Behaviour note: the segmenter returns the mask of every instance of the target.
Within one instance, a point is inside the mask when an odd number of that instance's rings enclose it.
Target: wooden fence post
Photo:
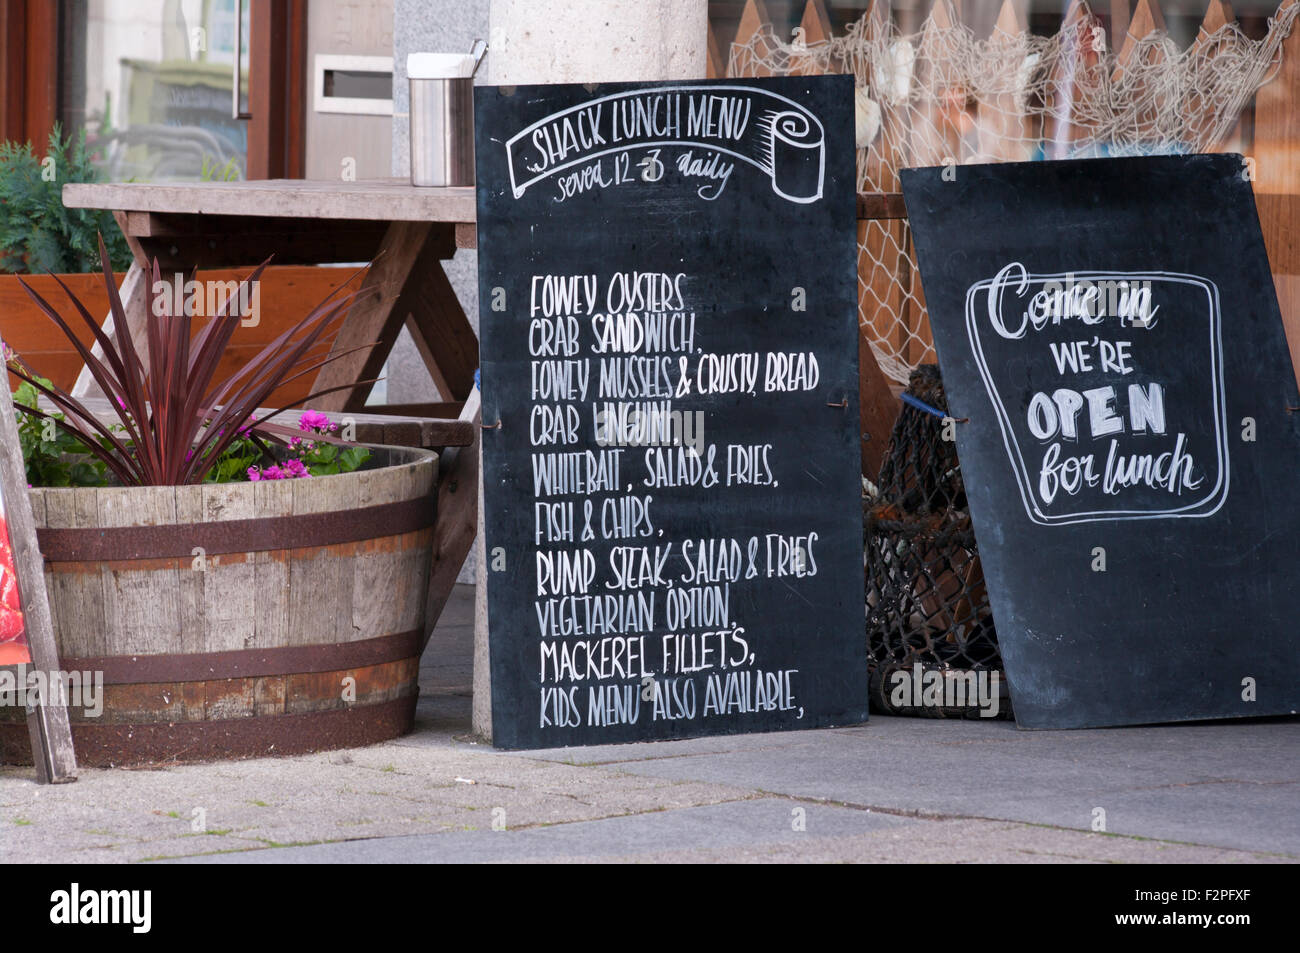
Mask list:
[[[1275,77],[1257,92],[1255,112],[1254,168],[1256,201],[1294,367],[1300,381],[1300,20],[1282,44],[1280,69]],[[1285,0],[1278,13],[1293,8],[1300,0]]]
[[[765,26],[770,26],[772,22],[762,0],[747,0],[728,57],[727,75],[768,76],[772,73],[761,61],[756,61],[747,54],[741,52]],[[760,58],[765,57],[772,52],[765,41],[754,45],[754,56]]]

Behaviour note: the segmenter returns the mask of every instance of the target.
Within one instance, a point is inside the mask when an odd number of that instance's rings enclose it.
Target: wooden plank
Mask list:
[[[1107,94],[1103,83],[1104,75],[1099,66],[1104,50],[1098,50],[1096,40],[1104,40],[1101,23],[1092,13],[1084,0],[1072,0],[1059,32],[1063,52],[1052,70],[1046,95],[1048,112],[1058,113],[1051,127],[1043,130],[1044,138],[1051,140],[1047,147],[1054,159],[1069,156],[1074,143],[1092,136],[1095,132],[1078,117],[1094,113],[1097,108],[1079,109],[1076,104],[1095,103]]]
[[[41,313],[20,284],[19,275],[0,275],[0,326],[8,346],[24,357],[28,364],[60,386],[71,390],[82,365],[80,357],[61,329]],[[107,312],[107,295],[102,275],[73,274],[59,276],[93,315]],[[67,299],[54,277],[47,275],[23,275],[20,280],[62,312]],[[95,337],[78,317],[70,326],[82,344],[93,345]],[[18,378],[10,376],[11,390],[19,385]]]
[[[53,622],[46,587],[43,560],[37,544],[35,519],[27,491],[27,480],[15,420],[12,400],[8,387],[2,387],[0,399],[0,493],[4,495],[5,515],[15,571],[18,577],[19,595],[29,653],[35,669],[48,673],[60,672],[59,656],[53,633]],[[38,780],[43,783],[57,783],[75,780],[77,768],[66,708],[41,698],[41,704],[28,707],[27,716]]]
[[[352,607],[354,578],[352,559],[338,552],[343,547],[323,546],[296,550],[290,555],[289,622],[281,644],[295,645],[345,642],[352,634]],[[324,494],[308,480],[294,480],[293,516],[355,507],[360,491],[353,480],[339,481],[345,485]]]
[[[442,248],[427,241],[425,247],[413,267],[395,307],[399,314],[405,314],[408,327],[439,393],[445,399],[465,400],[474,386],[473,376],[479,362],[478,339],[441,264]]]
[[[1022,110],[1015,91],[1007,91],[985,98],[980,98],[977,104],[977,126],[981,161],[1027,161],[1031,156],[1036,137],[1030,119]],[[1008,65],[1014,64],[1017,68],[1028,51],[1020,17],[1012,0],[1004,0],[988,44],[1006,59]]]
[[[889,219],[903,219],[907,217],[905,202],[901,192],[892,192],[888,193],[859,193],[857,197],[857,219],[862,220]]]
[[[706,78],[712,79],[726,77],[727,65],[721,54],[717,39],[711,21],[707,30],[707,45]]]
[[[25,6],[25,56],[23,85],[24,105],[24,130],[18,139],[33,142],[40,155],[58,116],[60,67],[63,60],[60,49],[60,16],[63,5],[29,0]]]
[[[433,418],[453,420],[459,416],[464,406],[464,401],[433,401],[435,402],[371,405],[370,410],[377,416],[395,415],[416,418]]]
[[[1255,101],[1255,191],[1260,220],[1294,368],[1300,382],[1300,25],[1295,25],[1282,45],[1279,71],[1272,80],[1258,91]],[[1286,0],[1278,12],[1293,8],[1300,0]]]
[[[1123,45],[1129,32],[1132,4],[1132,0],[1111,0],[1110,4],[1111,22],[1111,48],[1118,51]]]
[[[873,482],[877,481],[889,444],[890,435],[900,409],[899,401],[891,384],[883,373],[865,336],[859,335],[860,389],[859,393],[862,436],[861,451],[862,473]]]
[[[254,645],[259,647],[278,645],[289,630],[290,610],[290,575],[291,555],[288,550],[261,551],[255,554],[253,566],[255,593],[255,618]],[[254,513],[258,518],[292,516],[293,512],[293,481],[260,481],[255,485],[254,500]],[[279,710],[283,710],[282,696]]]
[[[314,392],[347,385],[357,385],[313,400],[319,410],[361,410],[373,385],[360,382],[377,378],[405,319],[396,305],[433,231],[431,223],[396,221],[389,227],[381,247],[364,281],[361,294],[340,328],[331,348],[330,355],[345,355],[321,368],[312,387]]]
[[[210,560],[206,553],[193,553],[193,546],[190,559],[178,559],[178,608],[180,619],[180,628],[176,652],[199,653],[206,651],[206,634],[205,621],[207,568]],[[196,523],[203,521],[203,485],[198,485],[172,487],[176,520],[178,524]],[[197,717],[201,718],[206,699],[202,696],[187,700],[199,708]],[[115,654],[116,647],[106,650],[105,654]]]
[[[873,89],[870,93],[881,109],[881,122],[880,129],[867,154],[865,182],[860,182],[860,187],[867,191],[896,192],[900,189],[896,172],[904,157],[897,141],[899,135],[890,119],[892,109],[883,91]],[[864,30],[866,39],[871,48],[885,49],[893,38],[891,5],[889,0],[873,0]]]
[[[1298,20],[1281,46],[1279,70],[1272,80],[1258,91],[1255,100],[1255,140],[1253,154],[1256,164],[1254,188],[1257,193],[1300,194],[1300,20]],[[1300,0],[1287,0],[1279,7],[1279,13],[1294,7]]]
[[[247,92],[248,112],[252,115],[247,127],[247,178],[293,177],[303,175],[306,96],[303,87],[308,68],[305,55],[307,21],[305,0],[251,5],[250,15]]]
[[[0,0],[0,141],[13,141],[20,142],[26,140],[24,124],[25,107],[24,96],[24,68],[26,57],[26,27],[23,0]]]
[[[823,0],[807,0],[801,19],[800,24],[806,44],[811,45],[828,41],[832,35],[832,29],[830,17]]]
[[[753,61],[749,53],[741,50],[766,26],[770,26],[772,22],[763,0],[746,0],[734,40],[731,45],[728,59],[727,76],[771,76],[771,70]],[[759,42],[753,45],[753,56],[764,57],[771,52],[765,42]]]
[[[916,86],[924,95],[916,107],[918,116],[909,131],[913,163],[920,166],[943,164],[947,160],[959,161],[961,140],[960,118],[965,114],[966,89],[949,87],[949,81],[935,65],[943,62],[950,47],[952,32],[959,22],[949,0],[937,0],[920,31]]]
[[[200,237],[210,240],[230,241],[232,236],[238,236],[241,242],[250,228],[255,228],[283,236],[321,232],[322,226],[320,219],[301,217],[276,217],[273,222],[263,222],[258,216],[236,215],[208,215],[127,210],[114,213],[119,217],[119,224],[127,238],[157,238]],[[346,230],[365,229],[378,240],[383,234],[385,223],[360,219],[352,220],[331,220],[328,229]]]
[[[64,205],[73,208],[92,208],[197,215],[228,215],[258,218],[432,222],[450,223],[475,221],[475,193],[472,187],[425,188],[412,186],[407,178],[352,181],[283,179],[231,182],[66,184],[63,189]]]
[[[204,236],[142,237],[138,239],[150,261],[157,257],[164,272],[180,270],[187,273],[193,268],[212,269],[239,266],[251,267],[268,260],[278,265],[308,265],[366,261],[375,257],[387,228],[381,223],[360,223],[365,227],[354,230],[329,228],[318,222],[314,231],[284,233],[262,228],[257,221],[247,221],[244,225],[219,238]],[[261,220],[274,224],[275,220]]]
[[[59,605],[58,630],[62,647],[71,657],[107,655],[103,581],[98,563],[60,564],[57,571],[47,572],[47,584],[52,604]],[[84,528],[93,524],[96,513],[78,503],[94,501],[95,491],[47,488],[43,492],[46,511],[46,525],[51,528]]]
[[[902,286],[897,278],[903,267],[905,226],[903,222],[888,220],[873,221],[859,220],[859,281],[860,313],[866,317],[871,330],[862,329],[882,343],[883,348],[901,356],[906,348],[909,321],[908,305]],[[906,129],[898,128],[899,112],[879,90],[874,96],[881,108],[881,128],[859,165],[866,173],[860,185],[866,192],[899,193],[897,169],[905,163]],[[895,35],[890,0],[873,0],[864,30],[867,41],[874,48],[886,48]]]
[[[257,293],[263,319],[255,326],[241,327],[217,368],[217,378],[229,376],[290,325],[306,315],[308,308],[354,278],[349,290],[359,289],[363,277],[354,268],[277,265],[265,271]],[[80,357],[58,327],[39,313],[17,284],[15,276],[0,276],[0,315],[8,308],[16,308],[25,321],[11,315],[3,319],[15,347],[31,364],[62,387],[72,392],[84,367]],[[92,314],[108,315],[108,304],[102,276],[92,274],[65,276],[74,293]],[[71,326],[80,341],[93,349],[96,342],[90,332],[74,314],[63,293],[49,276],[30,276],[34,287],[73,321]],[[268,404],[277,405],[299,400],[308,395],[311,379],[307,376],[278,389],[268,399]],[[196,277],[201,282],[238,282],[249,276],[252,267],[201,270]],[[87,373],[81,386],[89,389],[93,381]],[[173,280],[175,269],[168,268],[166,280]],[[116,276],[119,283],[126,277],[124,273]],[[197,334],[201,321],[193,328]]]
[[[1142,83],[1125,76],[1125,69],[1130,65],[1136,66],[1135,58],[1139,56],[1139,42],[1154,32],[1165,30],[1165,23],[1158,4],[1152,0],[1138,0],[1126,39],[1116,58],[1117,65],[1112,76],[1112,84],[1119,87],[1120,93],[1125,99],[1142,104],[1134,120],[1134,127],[1145,130],[1155,128],[1164,109],[1167,95],[1143,87]],[[1166,57],[1163,48],[1157,45],[1144,49],[1145,66],[1160,66]],[[1144,70],[1138,77],[1149,87],[1152,73]]]
[[[100,570],[103,584],[105,621],[104,638],[110,654],[166,654],[174,652],[181,628],[179,566],[175,558],[102,565]],[[175,495],[173,487],[106,487],[94,492],[97,515],[94,525],[103,528],[146,525],[167,525],[175,523]]]
[[[1199,28],[1197,38],[1193,45],[1203,44],[1205,40],[1224,26],[1235,22],[1235,16],[1229,3],[1224,0],[1210,0],[1206,14]]]
[[[1197,144],[1202,151],[1243,151],[1243,121],[1240,116],[1229,130],[1217,141],[1210,141],[1217,115],[1214,105],[1214,93],[1223,91],[1216,83],[1216,89],[1207,96],[1192,93],[1182,105],[1185,127],[1184,140]],[[1199,57],[1206,57],[1244,52],[1221,45],[1216,48],[1212,43],[1212,38],[1225,27],[1236,22],[1230,5],[1222,0],[1210,0],[1206,13],[1191,47],[1191,55]]]
[[[478,499],[481,440],[481,394],[476,387],[465,402],[460,420],[472,426],[475,436],[470,445],[445,451],[439,458],[438,518],[434,528],[431,565],[425,612],[425,630],[423,650],[449,598],[461,568],[474,544],[478,526]]]
[[[831,39],[832,33],[831,21],[823,0],[807,0],[801,19],[796,31],[789,70],[791,75],[815,75],[841,72],[841,64],[833,58],[828,64],[828,68],[822,69],[815,58],[808,55],[808,49],[825,43]]]
[[[1158,5],[1150,0],[1139,0],[1117,55],[1117,66],[1112,77],[1112,82],[1119,82],[1123,75],[1124,69],[1136,54],[1138,42],[1152,32],[1166,29],[1163,15]]]
[[[468,445],[474,440],[475,430],[464,421],[449,415],[460,414],[464,402],[442,402],[426,404],[404,405],[370,405],[367,412],[325,412],[331,421],[341,425],[349,420],[355,427],[355,441],[361,443],[400,445],[427,448]],[[88,410],[100,420],[112,423],[117,419],[105,398],[88,398],[84,402]],[[295,429],[303,410],[287,410],[273,419],[273,423]],[[41,409],[52,412],[55,408],[42,398]],[[180,520],[193,522],[203,518],[198,512],[190,518]],[[263,407],[254,413],[258,416],[264,415],[268,409]],[[401,440],[393,441],[394,434],[405,434]],[[71,522],[58,525],[72,526]]]
[[[149,284],[148,274],[139,261],[133,261],[118,289],[127,321],[128,331],[139,345],[137,349],[141,363],[147,374],[149,366],[148,350],[144,345]],[[79,398],[99,395],[100,391],[89,370],[83,367],[78,376],[72,392],[73,396]],[[113,340],[117,340],[114,318],[110,312],[101,326],[105,333]],[[103,359],[103,349],[97,342],[92,349],[92,355]]]

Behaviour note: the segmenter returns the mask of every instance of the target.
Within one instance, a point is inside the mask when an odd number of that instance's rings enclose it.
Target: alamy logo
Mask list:
[[[177,316],[213,317],[219,314],[240,316],[242,327],[256,327],[260,322],[260,281],[186,280],[184,274],[176,273],[171,282],[161,279],[152,285],[151,311],[156,317]]]
[[[911,670],[899,669],[889,676],[890,702],[895,708],[921,708],[978,709],[981,717],[996,718],[1000,709],[1000,672],[984,670],[953,670],[925,669],[918,661]]]
[[[83,890],[75,881],[68,890],[54,891],[51,895],[50,923],[58,925],[131,925],[133,933],[142,934],[150,932],[152,892],[148,890]]]
[[[103,713],[104,691],[104,673],[100,671],[45,671],[22,663],[11,669],[0,669],[0,707],[12,706],[30,708],[42,703],[51,705],[81,709],[86,717],[97,718]]]

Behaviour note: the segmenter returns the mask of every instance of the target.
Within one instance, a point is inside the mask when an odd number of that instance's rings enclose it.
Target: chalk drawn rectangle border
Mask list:
[[[1226,501],[1229,485],[1229,462],[1226,431],[1226,403],[1223,373],[1221,310],[1217,285],[1207,279],[1190,274],[1157,272],[1086,272],[1077,271],[1042,275],[1027,274],[1030,283],[1054,280],[1091,280],[1126,279],[1132,281],[1165,281],[1198,287],[1206,293],[1209,312],[1212,396],[1211,404],[1215,409],[1215,439],[1218,480],[1206,496],[1185,506],[1163,510],[1098,510],[1058,515],[1042,513],[1033,492],[1027,467],[1004,404],[995,386],[982,349],[975,319],[974,300],[978,292],[989,290],[995,278],[984,279],[968,288],[965,308],[967,335],[982,379],[994,410],[1027,515],[1035,524],[1055,526],[1110,520],[1133,520],[1175,518],[1204,518],[1214,515]]]

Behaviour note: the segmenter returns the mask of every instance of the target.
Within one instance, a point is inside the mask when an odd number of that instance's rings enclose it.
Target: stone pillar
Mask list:
[[[392,176],[409,178],[409,87],[406,65],[407,55],[413,52],[467,53],[476,39],[487,39],[489,32],[489,0],[394,0],[393,47],[394,60],[393,69]],[[439,395],[430,379],[421,357],[408,331],[404,327],[388,360],[387,397],[388,403],[417,403],[452,399],[450,395]],[[470,323],[477,333],[478,322],[476,253],[471,249],[458,249],[454,258],[444,263],[445,270]],[[474,583],[474,558],[471,553],[457,582]],[[487,82],[485,66],[476,78],[476,84]]]
[[[707,60],[707,0],[492,0],[490,11],[491,75],[493,84],[581,83],[704,78]]]
[[[454,53],[469,52],[475,40],[489,38],[489,0],[394,0],[393,47],[393,69],[392,176],[407,179],[410,173],[409,116],[409,84],[406,69],[407,55],[414,52]],[[408,330],[403,327],[387,364],[387,403],[418,403],[452,399],[450,395],[439,395]],[[477,257],[473,249],[457,249],[454,258],[442,264],[472,327],[478,332]],[[456,581],[462,584],[475,584],[476,558],[471,550]],[[486,66],[476,77],[476,85],[488,82]]]
[[[491,0],[488,67],[492,83],[503,85],[704,79],[707,65],[707,0]],[[491,689],[488,649],[485,586],[488,569],[484,563],[481,505],[478,552],[478,593],[475,627],[473,731],[486,740],[491,740]]]

